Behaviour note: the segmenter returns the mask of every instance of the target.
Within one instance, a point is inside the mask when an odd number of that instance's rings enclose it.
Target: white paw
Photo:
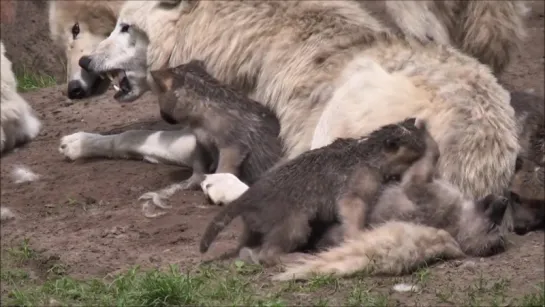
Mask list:
[[[65,136],[61,138],[61,143],[59,148],[59,152],[63,155],[71,160],[75,160],[84,157],[84,152],[82,143],[86,140],[92,138],[96,137],[96,135],[92,133],[78,132],[73,134]]]
[[[222,204],[227,204],[236,199],[245,192],[248,188],[248,186],[242,182],[235,176],[229,173],[220,173],[216,174],[205,175],[206,177],[201,183],[201,187],[206,196],[209,197],[212,202],[217,205]]]

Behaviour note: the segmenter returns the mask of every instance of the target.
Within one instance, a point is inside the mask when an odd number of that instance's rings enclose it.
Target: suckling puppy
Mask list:
[[[273,112],[266,107],[228,86],[222,84],[207,72],[202,61],[193,60],[174,68],[151,72],[152,76],[159,88],[159,104],[162,118],[171,124],[182,123],[187,123],[197,138],[198,143],[217,158],[216,173],[231,173],[247,184],[251,184],[264,172],[280,159],[282,155],[282,145],[278,137],[280,129],[278,120]],[[203,178],[202,168],[198,161],[193,174],[187,181],[187,188],[196,188]]]
[[[339,221],[338,199],[343,195],[344,188],[352,179],[354,173],[358,174],[358,179],[362,185],[358,192],[362,206],[374,199],[381,184],[392,177],[399,176],[424,154],[426,145],[424,136],[427,132],[424,122],[413,119],[385,126],[359,139],[339,139],[327,146],[307,152],[268,171],[243,194],[224,208],[212,221],[207,228],[201,240],[200,251],[205,253],[218,233],[240,214],[244,222],[244,231],[240,240],[241,251],[250,252],[253,261],[269,265],[275,264],[281,254],[292,252],[305,246],[314,230],[312,225],[319,225],[325,227]]]

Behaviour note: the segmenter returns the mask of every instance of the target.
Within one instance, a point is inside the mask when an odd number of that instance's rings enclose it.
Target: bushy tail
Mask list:
[[[216,215],[206,229],[205,233],[201,239],[200,246],[200,252],[205,253],[209,248],[211,244],[219,233],[235,218],[244,210],[244,200],[239,198],[230,203],[220,212]]]
[[[476,58],[483,63],[490,66],[496,74],[501,73],[510,61],[512,55],[521,45],[526,35],[524,20],[529,10],[522,1],[490,1],[480,0],[458,1],[447,0],[439,1],[386,1],[386,9],[398,28],[407,35],[418,39],[423,42],[434,41],[441,44],[449,44]]]
[[[338,277],[351,275],[358,272],[364,271],[375,274],[399,274],[410,271],[421,265],[438,258],[449,259],[460,257],[464,255],[454,238],[447,232],[439,229],[407,222],[390,221],[370,230],[361,233],[359,238],[344,242],[339,246],[313,256],[306,257],[296,263],[288,264],[284,273],[273,276],[273,280],[279,281],[297,279],[307,279],[316,274],[331,274]]]

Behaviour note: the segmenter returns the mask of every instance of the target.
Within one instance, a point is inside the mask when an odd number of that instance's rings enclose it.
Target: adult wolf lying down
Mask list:
[[[396,122],[408,117],[421,117],[429,121],[432,136],[437,140],[442,154],[438,166],[438,173],[474,198],[503,193],[513,175],[516,157],[519,150],[513,109],[509,103],[509,93],[499,85],[489,67],[451,47],[432,43],[422,44],[414,40],[393,35],[356,3],[351,1],[297,1],[249,2],[213,1],[129,1],[123,6],[115,30],[89,56],[80,59],[80,65],[95,74],[117,73],[122,77],[116,99],[123,101],[134,101],[155,84],[150,82],[149,71],[178,65],[193,59],[201,59],[209,72],[221,81],[244,90],[255,100],[263,102],[276,112],[281,124],[281,136],[289,159],[309,149],[314,138],[322,145],[337,137],[351,137],[363,135],[385,124]],[[330,114],[355,112],[343,130],[332,129],[330,120],[320,121],[326,107]],[[324,135],[314,134],[319,122],[318,132],[324,131]],[[341,97],[352,97],[341,103]]]
[[[17,91],[17,81],[12,69],[12,63],[5,55],[5,47],[0,40],[1,91],[0,114],[0,155],[8,151],[13,149],[17,146],[31,141],[39,134],[42,125],[31,106],[27,102]]]
[[[388,26],[414,37],[423,42],[433,41],[445,44],[450,44],[490,66],[499,75],[509,63],[513,53],[518,49],[522,40],[525,36],[525,29],[523,25],[523,18],[528,10],[523,1],[484,1],[478,0],[462,1],[444,0],[428,1],[420,0],[408,1],[386,1],[380,2],[358,1],[363,8],[368,10],[370,5],[376,8],[384,7],[392,22],[385,21]],[[49,20],[51,39],[67,52],[67,68],[68,96],[72,99],[79,99],[98,94],[103,94],[109,84],[109,80],[100,78],[95,74],[82,70],[77,64],[80,57],[91,52],[99,42],[105,39],[113,29],[124,0],[77,0],[67,1],[49,0]]]

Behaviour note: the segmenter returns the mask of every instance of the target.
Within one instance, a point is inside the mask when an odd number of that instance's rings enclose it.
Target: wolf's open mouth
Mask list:
[[[107,72],[103,75],[111,81],[115,90],[116,90],[116,94],[114,95],[114,99],[118,100],[123,97],[127,95],[131,92],[131,88],[130,83],[124,70],[115,70]]]

